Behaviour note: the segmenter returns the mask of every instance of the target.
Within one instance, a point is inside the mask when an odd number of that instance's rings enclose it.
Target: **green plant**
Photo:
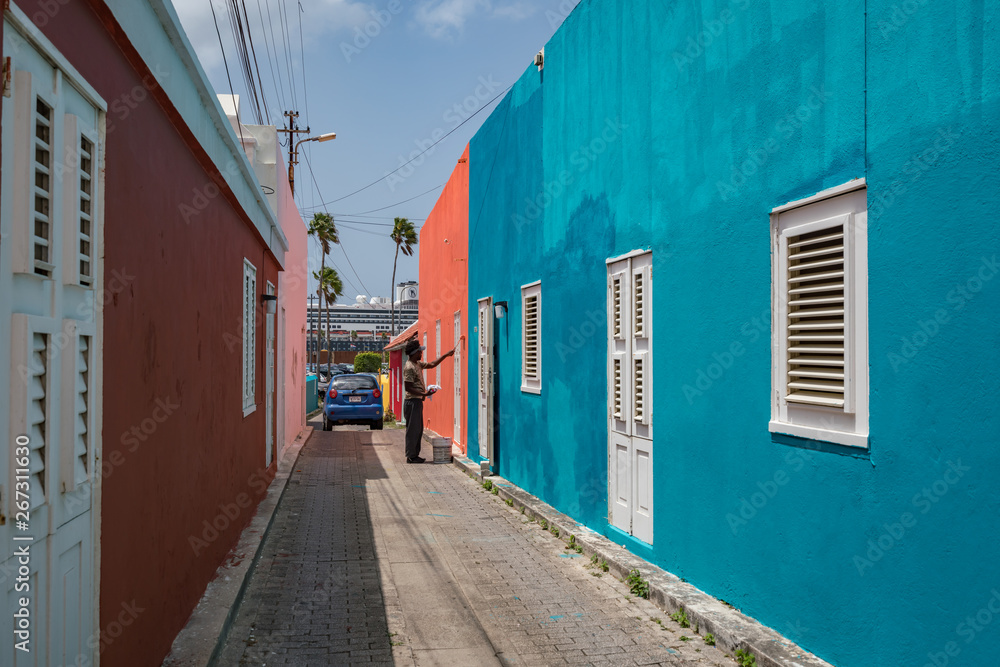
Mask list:
[[[543,530],[547,530],[548,528],[548,523],[546,519],[543,519],[540,521],[540,525]]]
[[[552,525],[550,529],[550,531],[555,537],[559,537],[560,533],[559,529],[554,526],[556,525]]]
[[[649,595],[649,582],[642,578],[640,573],[637,569],[633,569],[629,574],[625,582],[629,587],[631,593],[636,596],[648,599]]]
[[[602,560],[600,564],[600,566],[603,572],[608,572],[609,568],[608,564],[606,560]]]
[[[592,555],[590,561],[591,565],[596,567],[599,563],[599,559],[596,553]]]
[[[757,667],[756,657],[749,650],[739,649],[736,652],[735,657],[737,662],[740,667]]]
[[[691,641],[691,638],[686,636],[682,635],[679,639],[684,642]]]
[[[521,506],[520,511],[520,512],[523,516],[525,513],[525,506]]]
[[[683,628],[690,628],[690,622],[686,613],[686,612],[682,606],[678,611],[671,615],[671,618],[676,622]]]
[[[709,646],[715,646],[716,642],[715,637],[713,633],[707,633],[704,637],[704,643]]]
[[[598,577],[602,577],[602,573],[598,572],[590,572],[591,576]]]
[[[514,503],[515,502],[511,499],[506,499],[505,501],[508,506],[513,507]]]
[[[493,486],[491,490],[491,493],[496,496],[498,496],[499,492],[499,487],[495,486]]]
[[[379,373],[381,369],[381,354],[374,352],[361,352],[356,355],[353,363],[355,373]]]
[[[653,621],[654,622],[662,626],[662,619],[661,619],[657,617],[652,619]]]
[[[487,480],[483,481],[482,485],[485,490],[489,491],[493,488],[493,484],[491,480]]]
[[[385,423],[392,424],[396,424],[396,418],[394,414],[391,409],[387,409],[384,414],[383,421]]]

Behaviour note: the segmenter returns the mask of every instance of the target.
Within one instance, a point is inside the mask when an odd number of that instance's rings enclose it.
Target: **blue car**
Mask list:
[[[332,430],[333,424],[358,424],[369,425],[371,430],[383,430],[383,407],[377,378],[366,374],[341,374],[333,377],[324,398],[323,415],[323,430],[328,431]]]

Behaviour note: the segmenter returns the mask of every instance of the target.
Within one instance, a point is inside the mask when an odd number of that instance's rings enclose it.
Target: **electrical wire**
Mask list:
[[[212,10],[213,18],[219,42],[221,52],[223,59],[231,94],[233,94],[233,86],[222,40],[215,11],[214,4],[210,2],[210,6]],[[239,118],[239,114],[238,105],[236,105],[236,111],[237,125],[241,141],[243,141],[242,124]]]
[[[511,85],[466,119],[457,126],[405,163],[376,180],[361,188],[339,198],[327,202],[323,202],[322,206],[338,202],[370,188],[379,183],[409,164],[438,144],[460,128],[481,112],[486,109],[496,100],[505,94],[511,89]]]

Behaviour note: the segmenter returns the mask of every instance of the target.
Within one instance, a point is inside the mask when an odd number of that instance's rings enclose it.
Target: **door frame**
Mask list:
[[[461,346],[461,310],[454,312],[454,375],[453,379],[454,385],[453,393],[454,393],[453,435],[452,442],[457,445],[461,445],[462,409],[462,362],[463,356]]]

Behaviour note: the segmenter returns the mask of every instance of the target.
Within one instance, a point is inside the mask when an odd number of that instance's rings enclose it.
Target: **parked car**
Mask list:
[[[322,401],[324,393],[327,391],[331,378],[346,373],[339,365],[330,366],[320,365],[318,373],[317,384],[317,390],[320,401]]]
[[[333,377],[329,384],[329,390],[325,392],[323,407],[323,429],[327,431],[332,430],[333,424],[360,424],[369,425],[371,430],[383,430],[383,407],[377,379],[368,374],[341,374]]]

